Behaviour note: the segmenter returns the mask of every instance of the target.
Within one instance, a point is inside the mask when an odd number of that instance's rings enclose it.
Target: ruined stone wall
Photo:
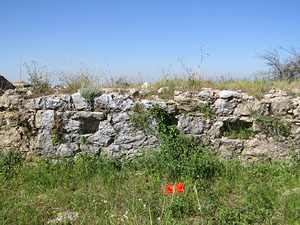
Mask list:
[[[29,155],[38,155],[73,157],[77,155],[86,153],[97,154],[101,153],[114,157],[122,157],[131,158],[140,153],[145,149],[156,149],[159,144],[159,139],[155,136],[155,132],[150,132],[146,130],[138,130],[129,119],[137,103],[148,109],[154,106],[158,105],[171,113],[176,113],[177,125],[182,133],[195,136],[198,141],[215,151],[224,158],[235,157],[252,161],[265,157],[276,159],[288,158],[291,151],[300,151],[300,97],[291,95],[279,90],[273,90],[260,100],[241,92],[222,90],[204,89],[200,91],[176,91],[173,100],[162,100],[157,96],[153,96],[153,100],[141,99],[137,97],[138,90],[122,90],[123,94],[116,93],[109,89],[103,89],[103,94],[90,103],[86,102],[79,92],[71,95],[63,94],[58,94],[36,98],[31,98],[32,92],[28,89],[8,90],[0,97],[0,149],[15,148]],[[234,133],[234,129],[239,133],[247,131],[245,136]]]

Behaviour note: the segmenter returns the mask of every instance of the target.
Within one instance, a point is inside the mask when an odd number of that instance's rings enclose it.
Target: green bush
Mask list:
[[[93,99],[101,94],[101,88],[98,84],[92,83],[89,84],[81,88],[80,89],[80,93],[83,98],[88,102],[94,101],[93,100]]]
[[[177,127],[176,122],[175,114],[170,114],[158,106],[156,106],[152,108],[151,107],[150,112],[153,118],[157,120],[157,129],[159,133],[159,138],[161,142],[160,151],[157,160],[163,163],[167,162],[166,169],[170,172],[171,176],[178,177],[185,175],[187,175],[194,179],[201,178],[210,179],[219,174],[220,174],[223,168],[223,165],[216,155],[212,153],[209,149],[204,148],[195,138],[187,136],[181,134]]]

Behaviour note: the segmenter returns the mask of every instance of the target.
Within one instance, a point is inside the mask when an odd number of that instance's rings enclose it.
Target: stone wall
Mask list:
[[[157,104],[169,112],[176,113],[177,125],[183,134],[195,136],[199,142],[215,151],[224,158],[236,157],[250,161],[254,161],[264,157],[275,159],[281,159],[289,157],[291,151],[300,151],[300,97],[278,90],[272,90],[260,100],[245,93],[225,90],[221,91],[209,89],[204,89],[200,91],[176,91],[173,100],[162,100],[157,96],[153,96],[153,100],[141,99],[137,97],[139,91],[134,89],[122,90],[122,95],[110,89],[103,89],[103,94],[90,103],[86,102],[79,92],[71,95],[62,94],[33,98],[30,89],[18,89],[16,90],[7,90],[0,98],[0,149],[16,148],[30,156],[38,155],[71,157],[86,153],[97,154],[101,153],[113,157],[122,157],[131,158],[140,153],[144,149],[156,149],[160,142],[153,132],[137,129],[130,120],[130,115],[137,104],[143,105],[147,110]],[[237,125],[251,132],[249,137],[242,139],[237,139],[230,133]],[[253,115],[261,116],[260,120]]]

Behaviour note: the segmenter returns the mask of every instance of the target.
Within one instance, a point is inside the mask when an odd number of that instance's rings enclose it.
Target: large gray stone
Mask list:
[[[63,105],[63,102],[61,100],[55,99],[46,99],[42,98],[40,102],[40,107],[43,109],[53,109],[53,110],[57,109]]]
[[[147,109],[149,109],[156,105],[162,106],[162,103],[161,102],[145,99],[141,101],[140,104],[141,105],[145,107]]]
[[[106,147],[110,145],[113,141],[114,140],[113,137],[106,135],[102,135],[99,131],[97,132],[93,135],[88,138],[88,141],[93,144],[96,145],[103,147]]]
[[[114,114],[112,119],[113,123],[118,123],[128,121],[130,120],[130,118],[128,114],[124,112],[125,113],[120,113]]]
[[[223,90],[219,92],[219,95],[221,99],[229,99],[235,97],[239,96],[238,95],[238,93],[234,91],[227,90]]]
[[[111,122],[105,121],[103,121],[99,123],[99,131],[98,133],[102,135],[111,136],[111,137],[116,135],[117,134],[116,131],[110,123]]]
[[[238,105],[235,110],[234,113],[235,116],[250,116],[252,112],[258,112],[256,111],[263,112],[264,112],[268,110],[268,108],[266,104],[258,101],[249,101]]]
[[[216,121],[213,125],[209,131],[209,135],[212,137],[219,138],[222,134],[222,130],[224,123],[221,121]]]
[[[95,98],[94,100],[95,104],[98,104],[103,106],[107,108],[114,109],[117,107],[116,103],[113,99],[113,94],[103,94],[100,96]]]
[[[74,143],[69,143],[65,144],[61,144],[58,148],[57,151],[57,155],[65,157],[70,157],[75,155],[75,154],[79,149],[78,145]]]
[[[124,99],[121,103],[119,107],[122,111],[127,111],[133,109],[136,104],[135,104],[131,98],[128,98]]]
[[[105,114],[102,112],[87,112],[84,111],[76,113],[79,119],[80,118],[91,118],[101,121],[105,119]]]
[[[49,130],[54,127],[55,121],[55,117],[54,119],[55,111],[53,110],[38,110],[36,116],[36,123],[35,123],[37,128],[45,129]]]
[[[72,98],[75,109],[80,110],[85,110],[89,111],[91,108],[90,104],[86,102],[84,98],[79,94],[81,93],[74,93],[73,95],[72,93]]]
[[[199,134],[203,133],[204,128],[204,124],[202,120],[202,118],[193,116],[186,115],[182,115],[179,119],[178,124],[178,128],[186,134]]]
[[[122,156],[123,155],[124,155],[121,150],[121,147],[118,145],[110,145],[107,149],[108,153],[107,151],[108,156],[114,158],[118,158]]]
[[[217,99],[214,104],[214,106],[216,109],[216,114],[217,114],[221,116],[228,116],[232,114],[233,112],[233,108],[230,103],[226,100],[224,99]]]
[[[45,130],[41,130],[41,132],[37,134],[36,141],[37,145],[36,148],[40,149],[40,154],[43,155],[48,155],[52,153],[53,152],[52,137],[52,136],[49,130],[43,129]]]
[[[9,94],[8,90],[7,92],[6,92],[1,96],[0,97],[0,107],[9,108],[18,108],[19,101],[19,97],[17,95]]]
[[[211,99],[212,97],[208,91],[204,90],[202,91],[196,95],[197,97],[201,99],[206,101]]]
[[[123,134],[116,136],[116,138],[114,142],[114,144],[120,145],[125,144],[127,144],[135,142],[142,142],[146,140],[147,138],[146,136],[142,134],[138,135],[134,134]]]
[[[284,115],[288,113],[288,111],[292,110],[294,106],[293,107],[293,102],[291,100],[284,98],[277,98],[273,100],[272,99],[271,106],[271,113],[279,116]]]
[[[78,133],[78,132],[80,128],[80,122],[75,120],[71,120],[71,119],[69,120],[64,123],[64,127],[63,127],[66,132],[68,133],[75,132],[73,133]]]

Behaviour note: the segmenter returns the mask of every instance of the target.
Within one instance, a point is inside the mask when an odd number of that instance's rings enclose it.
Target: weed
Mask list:
[[[196,105],[195,107],[195,111],[198,112],[199,112],[206,118],[213,118],[217,115],[211,110],[211,108],[207,106],[202,106]]]
[[[291,128],[289,124],[284,124],[280,119],[270,116],[266,116],[261,113],[262,112],[256,111],[258,112],[251,112],[252,117],[254,118],[256,123],[261,127],[263,132],[267,134],[267,135],[274,136],[278,135],[286,137],[290,135],[291,133]]]
[[[21,118],[20,115],[17,117],[15,117],[16,121],[18,126],[22,127],[24,132],[21,133],[24,134],[27,138],[31,137],[33,133],[33,129],[29,123],[28,120],[24,119]]]
[[[226,121],[224,122],[223,131],[223,135],[228,137],[232,139],[249,139],[254,137],[254,133],[252,129],[251,124],[243,121],[238,120],[234,122]]]
[[[50,78],[52,74],[53,73],[48,72],[47,68],[43,65],[38,63],[38,62],[33,60],[29,63],[25,63],[25,66],[27,70],[27,74],[29,75],[29,80],[34,92],[37,93],[43,93],[43,94],[47,93],[51,90],[50,83]]]
[[[64,138],[63,136],[64,132],[63,125],[64,125],[63,118],[59,117],[55,112],[54,117],[54,125],[52,129],[51,130],[51,140],[53,145],[55,145],[57,143],[62,143],[64,142]]]
[[[136,104],[132,111],[133,112],[129,115],[130,117],[130,122],[137,128],[143,130],[148,130],[149,128],[150,123],[152,119],[150,114],[149,113],[145,108],[143,105],[137,104]]]
[[[75,73],[62,71],[56,74],[57,77],[61,84],[66,87],[65,91],[68,93],[73,93],[77,92],[80,88],[85,87],[93,83],[98,83],[98,78],[92,75],[90,70],[85,66],[81,66],[78,73]]]
[[[19,168],[22,163],[23,160],[20,152],[14,149],[9,149],[11,150],[0,152],[0,173],[3,174],[7,178],[12,176],[16,174],[16,168]]]
[[[90,143],[86,137],[82,136],[80,136],[80,142],[85,145],[88,146]]]

